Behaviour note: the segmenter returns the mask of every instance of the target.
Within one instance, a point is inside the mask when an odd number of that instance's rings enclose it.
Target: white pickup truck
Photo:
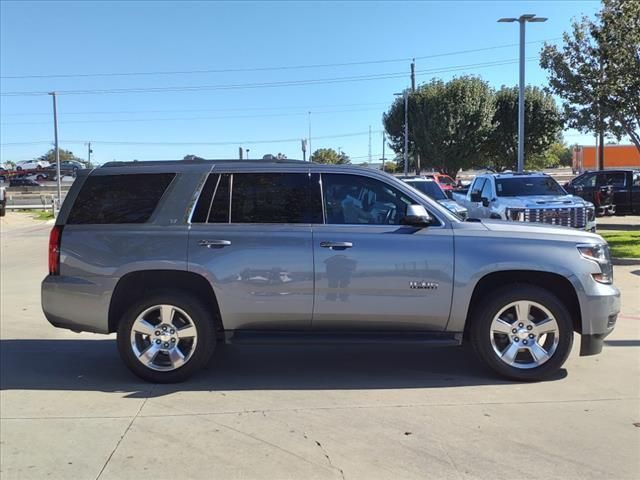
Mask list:
[[[486,218],[513,221],[542,223],[586,230],[596,231],[595,206],[581,198],[567,193],[552,177],[542,173],[500,173],[477,175],[467,191],[454,191],[452,195],[454,200],[468,209],[468,218]]]

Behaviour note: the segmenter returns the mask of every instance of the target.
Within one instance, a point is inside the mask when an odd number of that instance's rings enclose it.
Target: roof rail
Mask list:
[[[159,160],[137,161],[113,161],[105,163],[100,168],[111,167],[136,166],[166,165],[168,164],[193,165],[214,163],[259,164],[284,164],[288,163],[295,164],[307,163],[307,164],[315,162],[306,162],[302,160],[288,159],[262,159],[250,160],[228,159],[204,159],[200,160]]]

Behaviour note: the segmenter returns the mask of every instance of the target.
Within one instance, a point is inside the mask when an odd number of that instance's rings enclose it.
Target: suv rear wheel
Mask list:
[[[169,383],[183,381],[207,364],[215,347],[215,334],[212,315],[198,298],[188,294],[177,292],[166,292],[152,295],[134,304],[122,318],[118,328],[117,337],[118,349],[125,364],[137,375],[147,381],[159,383]]]
[[[566,307],[556,296],[544,288],[525,284],[516,284],[499,289],[486,300],[476,311],[470,327],[471,342],[478,356],[492,369],[503,376],[517,380],[537,380],[547,378],[557,372],[567,359],[572,347],[573,339],[573,331],[571,317]]]

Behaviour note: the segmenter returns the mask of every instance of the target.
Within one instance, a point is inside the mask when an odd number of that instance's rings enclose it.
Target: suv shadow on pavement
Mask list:
[[[30,340],[13,339],[0,341],[0,390],[65,390],[123,392],[131,392],[126,398],[158,397],[178,391],[305,390],[391,389],[457,387],[518,383],[497,377],[479,363],[475,356],[459,347],[445,347],[433,349],[418,346],[396,345],[292,346],[258,346],[218,345],[209,367],[189,381],[173,385],[156,385],[150,392],[149,384],[133,376],[120,362],[114,340]],[[559,380],[567,376],[566,370],[562,370],[550,380]]]

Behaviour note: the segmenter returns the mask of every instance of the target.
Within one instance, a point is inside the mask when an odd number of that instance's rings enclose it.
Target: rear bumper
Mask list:
[[[111,294],[118,280],[105,277],[101,277],[89,280],[82,278],[63,276],[54,276],[48,275],[41,284],[41,301],[44,314],[48,321],[55,327],[69,329],[75,331],[84,331],[98,333],[109,333],[108,316]]]
[[[604,340],[614,329],[620,309],[620,293],[618,289],[611,285],[598,285],[597,294],[585,295],[580,299],[582,315],[582,324],[580,356],[586,356],[599,354],[602,350]]]

